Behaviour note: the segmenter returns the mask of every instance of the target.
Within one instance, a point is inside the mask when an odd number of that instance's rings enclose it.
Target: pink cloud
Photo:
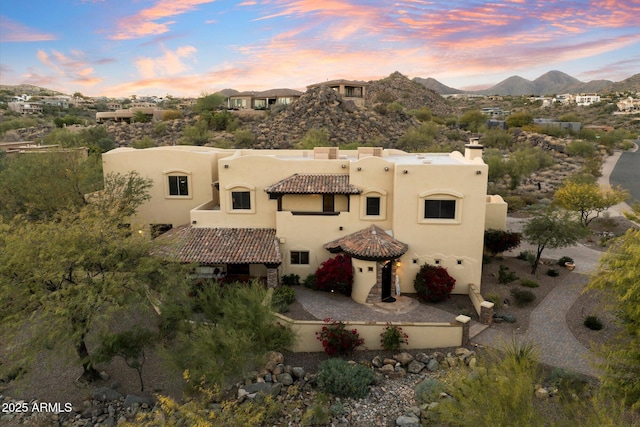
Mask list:
[[[151,79],[163,75],[174,75],[189,70],[183,59],[194,59],[197,49],[192,46],[182,46],[173,51],[163,48],[164,55],[156,58],[146,57],[141,57],[135,60],[136,67],[143,79]]]
[[[139,11],[137,14],[125,17],[117,25],[117,32],[108,38],[115,40],[124,40],[162,34],[168,32],[170,26],[176,21],[169,21],[157,22],[157,21],[189,12],[196,9],[199,5],[213,2],[214,0],[158,0],[152,7]]]
[[[14,21],[4,16],[0,16],[0,32],[2,35],[2,42],[26,42],[47,41],[56,40],[58,37],[50,33],[44,33]]]
[[[41,49],[36,54],[37,59],[49,70],[49,75],[45,77],[37,73],[31,73],[32,79],[35,75],[39,79],[53,79],[59,83],[67,81],[88,86],[92,86],[99,83],[104,79],[94,76],[95,71],[90,60],[87,59],[85,53],[79,50],[72,50],[67,54],[52,49],[50,54]],[[110,60],[100,59],[96,63],[100,64]]]

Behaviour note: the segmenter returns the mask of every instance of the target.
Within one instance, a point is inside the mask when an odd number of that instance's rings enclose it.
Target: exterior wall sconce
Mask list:
[[[197,222],[197,220],[192,220],[192,224],[196,224]]]
[[[396,267],[399,267],[397,268],[401,267],[402,264],[400,260],[397,260],[396,263]]]
[[[227,165],[226,163],[224,166],[225,169],[228,169],[229,167],[228,163]]]
[[[343,226],[339,226],[339,230],[342,231],[343,230]]]
[[[385,167],[384,169],[385,171],[389,171],[389,167]]]
[[[360,171],[363,169],[360,167],[358,167],[357,170]]]
[[[405,174],[408,174],[408,170],[404,169],[406,170],[403,170],[404,175]]]
[[[345,166],[347,165],[343,164],[340,166],[344,169],[347,167]]]
[[[482,172],[479,170],[477,171],[476,172],[477,175],[481,175]]]

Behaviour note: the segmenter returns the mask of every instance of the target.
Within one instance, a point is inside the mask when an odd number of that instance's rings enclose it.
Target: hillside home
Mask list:
[[[227,107],[231,109],[250,109],[265,110],[270,108],[274,105],[286,105],[290,104],[299,98],[302,94],[302,92],[291,89],[272,89],[265,91],[258,92],[256,91],[248,91],[229,96]]]
[[[581,94],[575,96],[575,101],[578,106],[588,106],[597,103],[599,103],[601,100],[600,96],[596,94]]]
[[[350,100],[360,107],[364,107],[366,98],[366,88],[369,83],[362,81],[354,81],[339,79],[341,80],[334,80],[313,84],[306,87],[310,89],[323,86],[329,87],[339,93],[345,101]]]
[[[37,102],[13,101],[15,102],[8,102],[8,106],[9,110],[16,112],[23,115],[32,114],[38,114],[43,113],[43,106],[41,102]]]
[[[345,152],[335,147],[316,148],[312,150],[242,150],[187,146],[168,146],[143,149],[119,148],[103,154],[104,173],[127,173],[133,170],[153,180],[151,199],[142,206],[132,224],[150,225],[152,230],[172,229],[159,238],[167,242],[167,253],[183,262],[200,263],[199,273],[215,277],[263,277],[269,286],[277,286],[281,275],[296,274],[303,278],[315,272],[322,262],[340,253],[350,255],[354,269],[353,300],[365,304],[376,303],[390,296],[397,283],[402,292],[415,293],[413,280],[424,263],[443,266],[457,280],[454,294],[469,294],[471,283],[480,288],[484,228],[505,229],[507,206],[500,196],[487,196],[488,166],[482,161],[482,146],[475,140],[466,146],[465,153],[410,154],[399,150],[367,147]]]

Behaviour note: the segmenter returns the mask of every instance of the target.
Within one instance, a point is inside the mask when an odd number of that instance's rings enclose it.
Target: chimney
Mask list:
[[[465,145],[465,159],[470,161],[474,159],[482,156],[483,149],[483,145],[479,144],[479,138],[470,138],[469,143]]]

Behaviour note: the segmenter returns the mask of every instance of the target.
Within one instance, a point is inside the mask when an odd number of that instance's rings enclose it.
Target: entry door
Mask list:
[[[334,195],[332,194],[323,194],[323,212],[334,212]]]
[[[392,296],[391,292],[392,286],[392,261],[388,261],[382,268],[381,298],[383,302],[393,302],[397,300]]]

